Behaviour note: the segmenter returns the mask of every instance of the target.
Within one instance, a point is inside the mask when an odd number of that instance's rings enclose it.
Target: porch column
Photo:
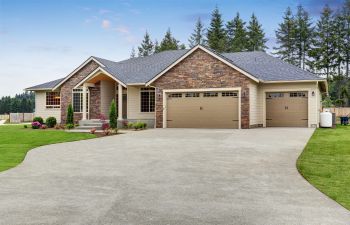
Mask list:
[[[87,91],[87,88],[84,83],[83,88],[83,96],[82,100],[83,100],[82,106],[83,104],[82,116],[82,120],[86,120],[87,118],[87,111],[86,113],[87,105],[87,93],[86,95]]]
[[[123,113],[122,106],[123,92],[123,88],[121,84],[118,84],[118,120],[122,120],[122,111]]]

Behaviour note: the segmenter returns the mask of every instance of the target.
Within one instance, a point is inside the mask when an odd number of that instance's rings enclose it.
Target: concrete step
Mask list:
[[[102,126],[87,126],[83,125],[85,126],[79,126],[74,129],[85,130],[92,130],[90,129],[102,130]]]

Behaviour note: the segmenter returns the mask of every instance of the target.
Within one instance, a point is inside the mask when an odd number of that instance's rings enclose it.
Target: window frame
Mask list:
[[[83,93],[83,88],[81,87],[77,87],[79,88],[74,88],[72,91],[72,103],[73,113],[83,113],[82,110],[83,105],[82,103],[83,95],[82,97]],[[79,111],[75,111],[74,101],[75,97],[74,99],[74,94],[80,94],[80,99],[81,103],[80,104],[80,108],[79,106],[80,110]],[[87,108],[86,110],[89,114],[90,104],[90,93],[88,88],[86,89],[87,99]]]
[[[61,107],[61,96],[59,91],[49,91],[45,92],[45,105],[46,109],[60,109]],[[48,104],[48,96],[49,98],[48,94],[52,94],[54,93],[58,94],[59,104]],[[56,99],[52,99],[51,102],[53,103],[55,100]],[[54,98],[58,96],[53,96]]]
[[[140,113],[154,113],[155,111],[155,89],[153,88],[140,88]],[[144,102],[145,100],[143,96],[143,93],[148,93],[147,102],[148,100],[148,106],[146,106],[144,108],[143,104],[147,104]],[[147,108],[148,107],[148,110],[144,110]]]

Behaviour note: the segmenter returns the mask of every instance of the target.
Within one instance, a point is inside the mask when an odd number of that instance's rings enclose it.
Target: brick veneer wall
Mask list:
[[[241,73],[225,64],[202,50],[198,49],[154,82],[152,85],[156,87],[156,128],[163,128],[163,89],[179,89],[202,88],[220,88],[241,87],[241,128],[249,128],[249,83],[251,82],[249,78]]]
[[[82,68],[78,71],[63,84],[60,91],[61,93],[61,123],[65,123],[66,119],[67,109],[69,104],[72,103],[72,89],[83,79],[89,74],[95,70],[98,66],[97,62],[92,61],[91,62],[87,64]],[[75,122],[81,119],[83,114],[79,113],[74,113],[74,120]]]
[[[99,82],[95,84],[95,87],[91,87],[89,90],[90,94],[90,108],[89,112],[90,116],[90,119],[99,119],[101,114],[101,89],[100,82]]]

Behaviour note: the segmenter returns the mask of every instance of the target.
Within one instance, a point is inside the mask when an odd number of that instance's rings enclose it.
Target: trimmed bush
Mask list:
[[[110,106],[109,113],[109,124],[110,128],[114,129],[117,128],[117,118],[116,107],[115,100],[113,99]]]
[[[41,124],[45,123],[44,122],[42,117],[34,117],[33,120],[33,122],[39,122]]]
[[[67,114],[66,125],[73,125],[74,128],[74,115],[73,108],[71,104],[69,104],[67,110]]]
[[[147,125],[146,123],[142,122],[137,122],[133,124],[133,128],[136,130],[142,129],[146,129]]]
[[[24,125],[24,128],[28,128],[28,126],[26,125]]]
[[[45,122],[45,124],[46,124],[48,128],[52,128],[55,127],[56,123],[57,125],[57,121],[55,117],[48,117]]]
[[[37,121],[36,121],[32,122],[31,126],[32,124],[32,129],[39,129],[41,127],[41,123]]]
[[[74,128],[74,124],[66,124],[66,128],[69,129],[73,129]]]

